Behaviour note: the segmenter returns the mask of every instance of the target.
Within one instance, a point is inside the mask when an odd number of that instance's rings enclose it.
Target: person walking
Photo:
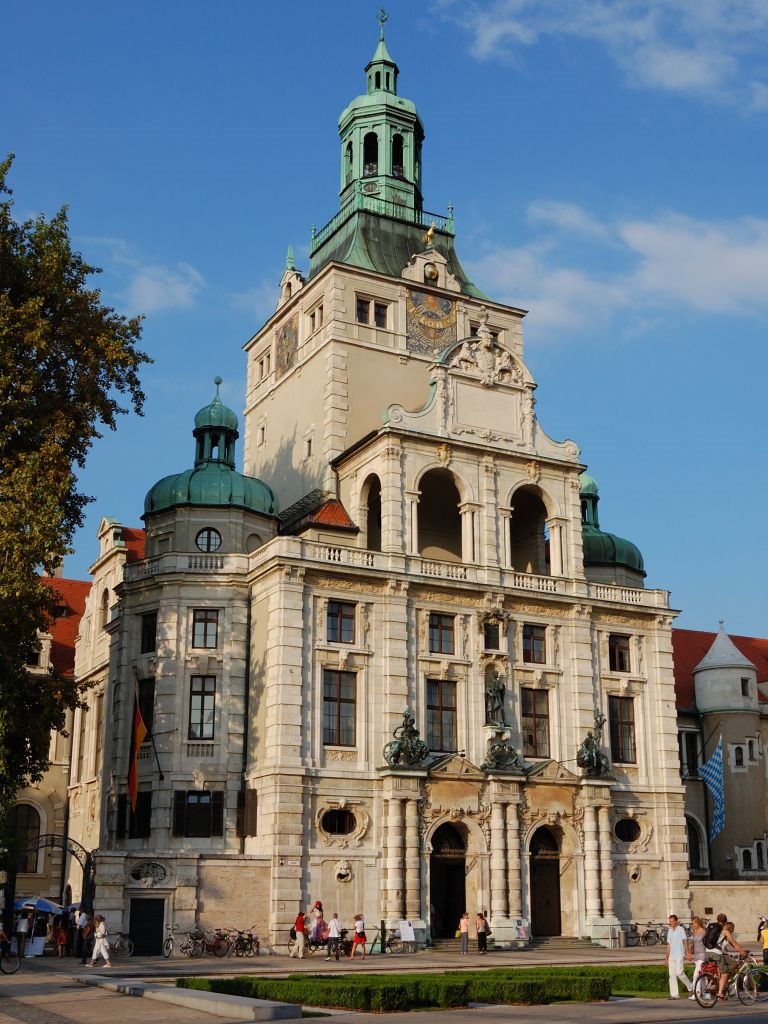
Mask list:
[[[483,912],[478,912],[476,916],[476,923],[475,923],[477,938],[477,945],[478,953],[482,955],[487,954],[487,939],[489,928],[488,922]]]
[[[329,962],[334,954],[337,962],[340,956],[341,934],[341,925],[338,918],[338,914],[334,912],[328,925],[327,950],[326,960]]]
[[[22,911],[19,916],[16,923],[17,952],[20,958],[25,957],[25,950],[30,928],[30,919],[27,911]]]
[[[294,947],[290,954],[291,957],[303,958],[304,954],[306,939],[306,928],[307,920],[303,911],[299,911],[294,924],[294,928],[296,936]]]
[[[690,995],[693,987],[684,970],[684,965],[686,957],[690,958],[686,932],[683,926],[679,922],[677,915],[671,914],[668,919],[668,925],[665,955],[665,962],[668,968],[669,980],[670,999],[680,999],[678,981],[682,981]]]
[[[693,916],[691,924],[691,937],[689,941],[689,950],[693,959],[694,965],[694,972],[692,980],[692,993],[689,997],[692,1001],[696,998],[693,992],[704,963],[707,958],[707,952],[703,942],[704,936],[706,931],[702,920],[699,916]]]
[[[69,940],[68,915],[61,915],[58,919],[54,928],[54,940],[56,945],[58,957],[65,957]]]
[[[94,967],[100,955],[105,961],[104,966],[108,968],[112,967],[109,954],[110,950],[106,921],[103,915],[96,915],[95,920],[95,939],[90,961],[89,966]]]
[[[82,929],[82,943],[81,964],[85,965],[89,958],[93,944],[94,939],[95,925],[94,919],[92,914],[85,914],[85,923]]]
[[[459,922],[460,944],[460,950],[461,954],[466,955],[468,954],[468,948],[469,930],[470,924],[468,912],[465,911],[462,915]]]
[[[768,919],[762,918],[763,926],[759,933],[758,938],[762,945],[763,949],[763,963],[768,966]]]
[[[349,958],[353,960],[357,946],[362,946],[362,959],[366,959],[366,945],[367,939],[365,931],[365,926],[364,917],[361,913],[354,916],[355,928],[351,952]]]
[[[76,927],[75,940],[74,955],[81,958],[81,962],[84,962],[84,955],[85,957],[84,946],[83,931],[88,921],[88,916],[84,909],[80,909],[76,917]]]

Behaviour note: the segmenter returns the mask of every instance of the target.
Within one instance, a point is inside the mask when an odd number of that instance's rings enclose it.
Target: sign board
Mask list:
[[[399,923],[400,936],[403,941],[413,943],[416,941],[412,922],[408,920],[401,920]]]

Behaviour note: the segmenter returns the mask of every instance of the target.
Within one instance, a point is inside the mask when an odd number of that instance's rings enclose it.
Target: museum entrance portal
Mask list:
[[[534,833],[530,846],[531,920],[531,931],[533,936],[560,936],[562,931],[560,897],[560,849],[558,839],[551,829],[542,826]]]
[[[430,926],[432,938],[453,938],[461,916],[467,909],[465,887],[466,841],[459,829],[450,824],[442,824],[432,836],[432,852],[430,858]]]

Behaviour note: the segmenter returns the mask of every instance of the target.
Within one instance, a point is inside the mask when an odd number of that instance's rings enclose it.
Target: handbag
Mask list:
[[[456,929],[454,937],[457,939],[461,937],[461,931],[460,929]]]
[[[289,933],[290,939],[295,940],[296,940],[296,930],[294,925],[290,929]]]

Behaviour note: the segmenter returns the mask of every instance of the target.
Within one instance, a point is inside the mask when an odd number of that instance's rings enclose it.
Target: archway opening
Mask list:
[[[524,488],[514,494],[512,501],[513,511],[510,520],[510,555],[512,567],[519,572],[537,575],[550,575],[549,546],[547,532],[547,510],[539,495],[530,489]]]
[[[462,542],[461,519],[459,508],[460,496],[452,475],[448,470],[437,469],[427,472],[421,482],[418,509],[418,550],[421,555],[439,560],[462,562]]]
[[[430,929],[432,938],[453,938],[460,918],[467,908],[465,884],[466,870],[466,837],[463,827],[445,823],[438,828],[432,838],[432,852],[430,858]]]
[[[381,483],[378,476],[373,475],[367,479],[365,487],[367,491],[366,506],[366,549],[373,551],[382,551],[381,526]]]
[[[562,934],[560,890],[560,846],[559,837],[549,828],[541,827],[533,835],[530,845],[531,930],[534,936],[557,936]]]

